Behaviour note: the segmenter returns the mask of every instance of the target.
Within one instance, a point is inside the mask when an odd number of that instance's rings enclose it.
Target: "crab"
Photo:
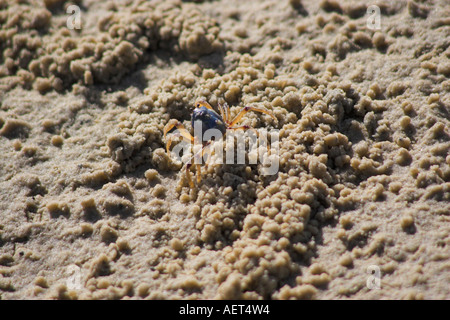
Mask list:
[[[163,132],[166,143],[166,151],[170,156],[170,147],[174,139],[181,137],[192,145],[201,145],[200,151],[194,151],[194,155],[186,164],[186,175],[190,188],[194,188],[194,183],[191,178],[190,171],[193,166],[192,162],[195,158],[202,157],[208,150],[213,140],[211,139],[205,141],[204,136],[205,132],[210,129],[216,129],[224,136],[228,130],[246,130],[251,129],[256,130],[250,126],[246,125],[238,125],[245,114],[251,111],[263,113],[268,115],[276,121],[276,117],[268,110],[261,108],[249,106],[244,107],[232,120],[230,109],[227,103],[218,105],[220,114],[214,110],[210,104],[204,100],[198,100],[195,104],[195,108],[192,115],[191,126],[193,130],[194,124],[200,122],[201,124],[201,132],[195,132],[191,134],[180,121],[172,119],[164,128]],[[195,163],[197,178],[197,184],[201,183],[201,163]],[[167,134],[174,129],[178,130],[177,134],[173,134],[166,139]]]

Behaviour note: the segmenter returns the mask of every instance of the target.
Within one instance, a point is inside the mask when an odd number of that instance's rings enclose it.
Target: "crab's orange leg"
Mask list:
[[[224,118],[223,118],[226,123],[228,124],[230,121],[230,116],[229,107],[227,103],[225,103],[222,107],[224,110]]]
[[[209,103],[204,100],[199,100],[195,103],[195,107],[198,108],[202,107],[203,106],[211,110],[215,111]]]
[[[225,117],[225,107],[220,104],[218,104],[218,109],[219,107],[220,114],[222,118],[225,122],[227,121]]]
[[[177,121],[176,122],[168,123],[164,128],[164,132],[163,130],[164,135],[164,139],[168,133],[174,128],[178,129],[181,135],[191,142],[194,142],[194,138],[184,126],[181,122]]]
[[[197,184],[200,184],[201,180],[201,165],[199,164],[196,165],[197,173]]]
[[[190,168],[192,164],[188,164],[186,167],[186,176],[190,187],[192,190],[195,186],[194,187],[194,183],[192,180],[190,172]],[[196,172],[197,178],[197,184],[200,184],[201,180],[201,165],[199,164],[194,165],[196,166],[197,174]]]
[[[192,164],[190,163],[189,162],[186,166],[186,177],[188,181],[190,188],[192,189],[194,188],[194,184],[191,178],[190,172],[190,168]]]
[[[175,128],[179,131],[173,136],[169,137],[166,144],[166,152],[169,153],[171,144],[174,138],[181,135],[184,138],[192,144],[193,142],[194,144],[194,138],[184,126],[181,122],[177,121],[176,122],[168,123],[164,128],[163,135],[164,133],[164,138],[166,138],[166,135],[174,128]]]
[[[193,159],[197,159],[200,155],[203,159],[203,157],[208,148],[211,144],[211,142],[209,142],[203,146],[202,147],[199,151],[194,154],[186,165],[186,175],[190,188],[194,188],[194,184],[191,178],[190,171],[190,169],[193,163]],[[199,184],[201,181],[201,164],[197,163],[195,163],[196,168],[197,172],[197,183]]]
[[[167,140],[166,145],[166,150],[167,154],[170,154],[170,148],[172,144],[173,140],[174,140],[179,137],[182,136],[178,133],[174,133],[174,134],[170,136]]]
[[[277,120],[273,114],[269,111],[265,109],[247,106],[248,107],[244,107],[234,119],[228,125],[229,127],[233,127],[234,125],[238,123],[247,112],[252,111],[260,112],[266,114],[270,116],[275,120]]]

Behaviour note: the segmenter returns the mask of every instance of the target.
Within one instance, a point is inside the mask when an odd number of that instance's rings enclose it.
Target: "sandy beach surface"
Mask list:
[[[450,6],[448,0],[373,0],[255,0],[181,1],[105,0],[0,0],[0,299],[440,299],[450,299]],[[174,118],[189,130],[196,100],[206,99],[214,109],[227,102],[232,118],[247,106],[263,108],[275,116],[257,112],[246,113],[240,124],[279,133],[278,149],[272,154],[278,165],[275,175],[264,175],[265,162],[251,163],[252,155],[247,152],[245,164],[203,165],[200,184],[196,180],[196,170],[192,170],[194,185],[191,189],[182,163],[167,154],[163,128]]]

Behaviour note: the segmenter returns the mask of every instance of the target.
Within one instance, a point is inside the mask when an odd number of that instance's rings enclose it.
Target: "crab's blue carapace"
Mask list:
[[[175,128],[179,131],[166,141],[166,150],[168,154],[174,137],[182,137],[193,145],[200,142],[202,143],[202,147],[200,151],[192,157],[190,161],[186,163],[186,173],[190,188],[194,188],[194,184],[191,179],[189,171],[193,164],[192,161],[195,157],[201,156],[205,153],[210,152],[209,148],[213,139],[218,136],[214,134],[204,136],[209,129],[215,129],[214,131],[220,133],[222,137],[226,134],[227,130],[236,130],[241,129],[245,130],[254,128],[247,125],[235,126],[247,112],[252,111],[260,112],[268,115],[276,120],[275,116],[268,110],[261,108],[246,106],[232,119],[228,104],[218,105],[220,114],[215,111],[208,102],[201,100],[196,102],[192,117],[191,123],[194,135],[193,135],[185,128],[181,122],[177,121],[170,121],[164,128],[163,134],[165,139],[167,134]],[[197,182],[200,183],[201,179],[201,165],[196,163],[197,173]],[[195,130],[196,127],[201,129]]]
[[[201,106],[194,109],[192,116],[192,120],[191,124],[194,129],[194,134],[199,141],[205,142],[205,132],[211,129],[219,130],[223,136],[225,134],[227,127],[222,117],[218,113],[213,110],[209,109],[206,107],[201,105]],[[201,132],[201,136],[197,136],[199,132]],[[199,128],[200,130],[196,129]]]

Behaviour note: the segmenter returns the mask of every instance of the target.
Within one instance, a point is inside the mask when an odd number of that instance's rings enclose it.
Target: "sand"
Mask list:
[[[450,154],[450,7],[447,0],[399,1],[270,0],[264,1],[118,1],[2,0],[0,10],[0,299],[450,299]],[[184,169],[166,153],[163,128],[172,118],[183,122],[188,127],[196,99],[206,99],[214,108],[227,101],[234,116],[245,106],[256,105],[271,111],[278,121],[259,113],[247,113],[241,124],[279,131],[279,171],[273,176],[261,174],[263,164],[225,164],[204,168],[201,183],[189,188]]]

